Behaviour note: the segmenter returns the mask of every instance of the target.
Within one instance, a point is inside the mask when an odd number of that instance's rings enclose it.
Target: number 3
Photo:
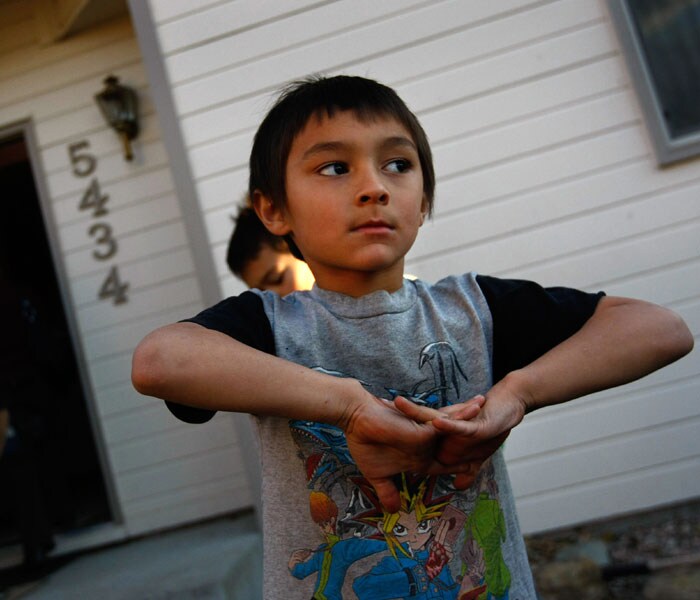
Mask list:
[[[106,244],[107,246],[106,250],[101,253],[97,249],[92,252],[95,259],[100,260],[106,260],[112,257],[116,253],[118,246],[116,241],[112,235],[112,228],[107,223],[95,223],[89,228],[88,232],[91,237],[93,237],[97,234],[99,234],[96,240],[96,244]]]

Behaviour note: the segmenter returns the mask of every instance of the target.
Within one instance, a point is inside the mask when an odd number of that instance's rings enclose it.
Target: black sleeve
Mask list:
[[[239,296],[228,298],[209,308],[204,310],[194,317],[183,321],[195,323],[204,327],[226,334],[247,345],[270,354],[275,354],[274,339],[269,321],[265,313],[261,298],[256,294],[249,292],[245,292]],[[173,415],[183,421],[190,423],[203,423],[208,421],[214,416],[215,411],[193,407],[166,401],[166,405]]]
[[[527,365],[578,331],[591,316],[604,292],[592,294],[564,287],[544,288],[531,281],[501,279],[478,275],[477,280],[491,311],[493,323],[493,360],[494,382],[499,381],[509,372]]]

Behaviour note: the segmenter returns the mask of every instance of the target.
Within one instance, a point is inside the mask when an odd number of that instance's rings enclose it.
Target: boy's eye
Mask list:
[[[386,164],[385,169],[390,172],[395,173],[403,173],[409,170],[412,166],[410,161],[406,159],[394,159]]]
[[[279,272],[270,274],[266,279],[264,283],[267,286],[273,286],[280,285],[284,280],[287,272],[287,268]]]
[[[402,524],[398,523],[394,526],[393,531],[394,535],[398,537],[402,537],[407,535],[407,530]]]
[[[333,162],[322,166],[319,170],[319,174],[326,176],[336,176],[344,174],[348,172],[347,166],[345,164],[338,162]]]

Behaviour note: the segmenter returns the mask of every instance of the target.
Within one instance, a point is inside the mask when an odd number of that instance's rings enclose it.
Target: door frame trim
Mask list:
[[[57,228],[52,210],[33,122],[32,118],[9,124],[0,124],[0,141],[22,134],[27,150],[28,158],[46,232],[47,240],[56,276],[67,325],[77,364],[81,388],[85,401],[87,413],[103,478],[111,520],[106,523],[124,525],[124,516],[118,498],[114,477],[108,457],[104,433],[96,407],[95,397],[91,385],[81,337],[75,315],[75,307],[69,290],[68,281],[57,233]]]

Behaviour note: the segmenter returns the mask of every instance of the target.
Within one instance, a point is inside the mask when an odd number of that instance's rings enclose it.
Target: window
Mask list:
[[[700,154],[700,0],[607,0],[645,116],[659,164],[663,165],[692,156]]]

